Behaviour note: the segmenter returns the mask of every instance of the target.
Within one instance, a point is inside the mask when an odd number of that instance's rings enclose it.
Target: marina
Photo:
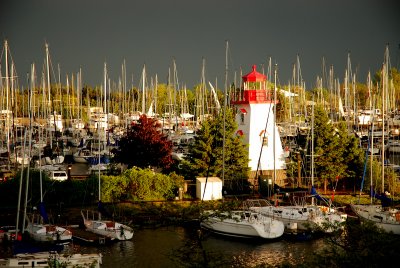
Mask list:
[[[102,1],[62,1],[56,4],[43,0],[24,2],[5,0],[1,6],[0,97],[0,267],[90,267],[94,268],[133,267],[396,267],[400,245],[400,79],[397,2],[353,1],[346,3],[277,2],[256,0],[249,4],[237,1],[189,3],[179,0],[172,5],[163,1]]]
[[[74,242],[65,249],[60,254],[71,252],[78,252],[82,254],[101,254],[102,258],[102,267],[175,267],[180,265],[180,263],[200,263],[202,260],[194,255],[196,252],[200,252],[200,248],[192,247],[198,243],[197,236],[197,229],[192,227],[172,227],[151,228],[137,229],[134,238],[129,241],[123,241],[105,245],[97,245],[95,246]],[[217,262],[219,267],[226,267],[227,264],[234,265],[235,256],[241,258],[243,262],[235,264],[242,265],[247,262],[249,266],[263,263],[278,264],[286,262],[296,264],[308,255],[320,248],[323,243],[321,239],[293,242],[291,238],[278,240],[267,242],[253,241],[237,239],[229,239],[204,233],[204,238],[202,242],[202,247],[213,256],[218,256],[218,259],[212,259],[213,262]],[[193,251],[184,255],[179,255],[178,252],[187,249],[190,244]],[[0,256],[4,257],[6,253],[0,247]]]

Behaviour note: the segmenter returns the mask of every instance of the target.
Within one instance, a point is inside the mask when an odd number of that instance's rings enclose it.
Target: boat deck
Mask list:
[[[79,243],[91,244],[104,245],[109,244],[114,241],[111,238],[104,236],[99,235],[88,231],[81,228],[73,228],[69,230],[71,230],[73,234],[73,241]]]

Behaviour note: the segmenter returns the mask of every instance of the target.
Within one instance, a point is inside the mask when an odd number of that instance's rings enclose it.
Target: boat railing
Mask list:
[[[248,209],[256,207],[263,207],[272,206],[272,205],[268,200],[264,199],[248,199],[243,202],[243,207],[248,210]]]
[[[304,196],[293,196],[293,205],[298,206],[304,206],[308,203],[306,201],[306,197]]]

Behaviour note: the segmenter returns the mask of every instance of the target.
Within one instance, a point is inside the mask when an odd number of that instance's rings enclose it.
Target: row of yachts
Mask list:
[[[227,211],[210,210],[206,211],[202,214],[201,226],[206,229],[218,234],[235,237],[274,239],[281,237],[284,233],[295,234],[307,234],[319,232],[324,233],[332,233],[336,231],[340,231],[343,227],[343,223],[347,220],[347,214],[339,209],[331,206],[323,206],[311,204],[303,204],[283,206],[279,206],[273,205],[268,199],[250,199],[243,201],[241,208],[237,210]]]

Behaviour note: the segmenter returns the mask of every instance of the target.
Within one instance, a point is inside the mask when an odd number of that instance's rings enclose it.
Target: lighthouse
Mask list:
[[[278,185],[283,186],[286,175],[285,169],[286,169],[284,153],[278,129],[276,125],[274,111],[274,106],[277,102],[274,98],[274,89],[267,88],[267,77],[256,71],[256,66],[254,65],[251,72],[243,76],[241,87],[233,91],[231,97],[231,103],[235,109],[236,113],[235,118],[238,128],[235,134],[242,136],[244,143],[248,146],[249,164],[251,171],[249,180],[254,179],[254,185],[258,186],[258,178],[261,176],[268,179],[270,184],[274,183]]]

